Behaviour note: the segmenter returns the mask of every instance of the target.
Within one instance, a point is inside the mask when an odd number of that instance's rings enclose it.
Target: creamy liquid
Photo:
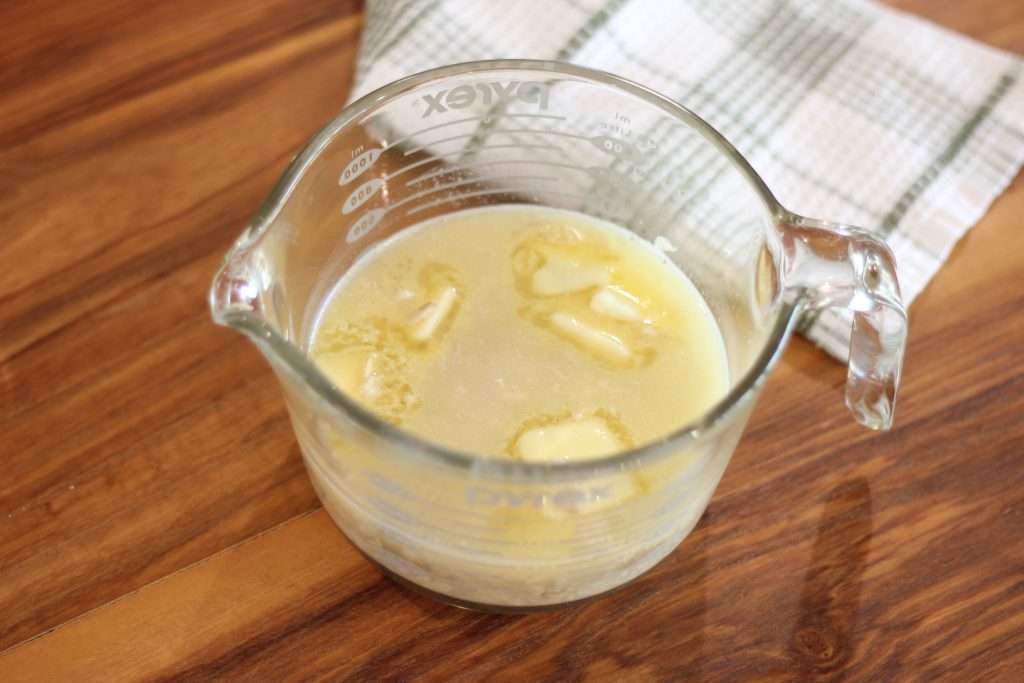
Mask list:
[[[401,232],[367,252],[339,282],[328,299],[313,334],[314,360],[345,393],[378,416],[433,442],[463,451],[535,462],[555,462],[597,457],[661,438],[703,413],[727,393],[728,371],[722,336],[703,298],[687,277],[655,248],[624,229],[571,212],[515,206],[470,210],[432,220]]]

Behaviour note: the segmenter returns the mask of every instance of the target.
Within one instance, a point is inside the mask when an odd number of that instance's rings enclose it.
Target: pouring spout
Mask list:
[[[251,230],[247,230],[235,243],[226,255],[211,284],[208,295],[208,302],[213,320],[219,325],[232,326],[232,319],[243,313],[247,318],[252,316],[261,317],[261,281],[259,263],[259,240],[254,238]]]
[[[304,351],[295,343],[296,333],[292,311],[287,306],[280,274],[275,272],[275,243],[270,222],[258,227],[250,226],[238,239],[229,251],[213,279],[208,294],[208,303],[213,321],[217,324],[231,328],[249,338],[264,355],[275,370],[283,371],[307,384],[313,383],[313,377],[321,384],[325,382]]]

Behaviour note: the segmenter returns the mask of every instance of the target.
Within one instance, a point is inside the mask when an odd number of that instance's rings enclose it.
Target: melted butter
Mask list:
[[[554,462],[598,457],[663,437],[710,408],[727,390],[728,376],[724,346],[714,319],[694,285],[663,255],[625,230],[569,212],[509,206],[456,213],[409,228],[367,253],[340,281],[326,303],[313,335],[313,358],[341,389],[366,408],[425,438],[459,450],[536,462]]]

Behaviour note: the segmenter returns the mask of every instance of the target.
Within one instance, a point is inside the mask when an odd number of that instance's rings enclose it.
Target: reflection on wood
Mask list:
[[[848,663],[853,654],[854,625],[859,606],[860,585],[868,554],[872,531],[872,515],[870,486],[865,478],[859,477],[834,488],[827,497],[818,525],[811,558],[804,581],[799,608],[799,617],[791,637],[791,652],[799,670],[809,674],[819,674],[841,671]]]

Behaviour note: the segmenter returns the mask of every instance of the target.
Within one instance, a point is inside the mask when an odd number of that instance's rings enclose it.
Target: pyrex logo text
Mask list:
[[[461,85],[449,90],[441,90],[433,94],[424,95],[422,99],[427,106],[422,118],[426,118],[435,113],[444,113],[451,109],[464,109],[473,105],[479,97],[483,105],[503,104],[516,100],[528,104],[537,104],[539,110],[546,110],[548,105],[548,84],[534,82],[495,82]]]
[[[527,507],[539,509],[548,505],[567,510],[577,510],[582,504],[595,503],[611,498],[612,490],[610,484],[601,486],[592,486],[586,489],[568,488],[544,492],[535,491],[523,492],[485,488],[477,486],[470,487],[466,492],[466,502],[472,506],[497,507]]]

